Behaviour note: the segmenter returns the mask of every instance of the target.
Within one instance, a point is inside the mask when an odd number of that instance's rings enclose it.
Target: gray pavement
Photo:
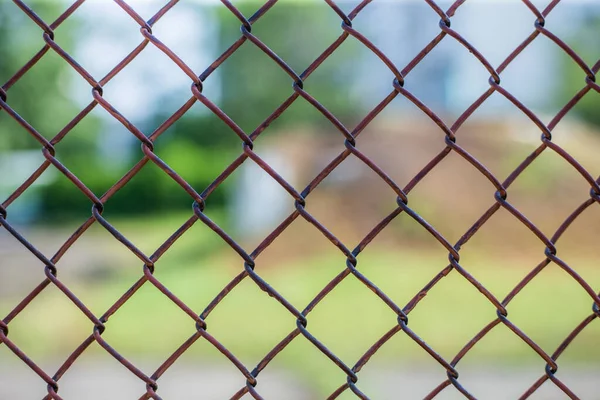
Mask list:
[[[126,400],[139,398],[144,391],[144,385],[123,367],[116,363],[98,364],[79,363],[60,380],[59,394],[66,400],[73,399],[97,400],[102,399]],[[163,399],[229,399],[244,383],[243,377],[233,368],[176,364],[159,380],[159,393]],[[444,379],[443,371],[404,367],[395,369],[370,366],[359,373],[359,387],[372,399],[421,399]],[[540,370],[529,368],[503,368],[494,369],[485,367],[481,369],[460,369],[460,382],[479,399],[503,400],[516,399],[541,375]],[[304,382],[288,371],[269,371],[268,367],[259,377],[258,392],[266,399],[309,400],[321,398],[308,382]],[[41,399],[46,392],[44,383],[32,372],[22,365],[3,365],[0,359],[0,400]],[[558,372],[558,377],[571,388],[580,399],[591,400],[600,399],[600,366]],[[530,399],[560,400],[569,398],[549,381]],[[465,399],[462,395],[452,387],[448,387],[435,399]],[[356,398],[348,393],[339,399]]]

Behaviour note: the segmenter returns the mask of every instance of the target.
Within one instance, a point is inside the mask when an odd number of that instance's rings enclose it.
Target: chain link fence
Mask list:
[[[556,376],[561,355],[574,339],[600,315],[599,293],[557,254],[557,242],[574,221],[600,201],[600,184],[575,158],[552,140],[552,130],[585,95],[600,89],[596,81],[600,60],[592,66],[586,64],[578,54],[545,26],[545,19],[560,1],[554,0],[541,10],[528,0],[521,0],[531,11],[531,32],[498,67],[492,66],[481,53],[452,27],[452,18],[466,0],[458,0],[445,11],[432,0],[424,0],[439,17],[439,32],[405,67],[397,66],[367,37],[353,27],[353,21],[371,1],[361,1],[347,14],[332,0],[324,1],[339,17],[341,25],[339,37],[302,72],[295,71],[252,32],[253,24],[263,17],[277,1],[269,0],[250,16],[245,16],[229,0],[220,1],[239,21],[241,34],[204,72],[193,70],[154,34],[152,28],[179,1],[171,0],[146,21],[124,0],[114,0],[140,27],[140,44],[100,80],[94,77],[55,41],[55,30],[81,6],[84,0],[75,1],[53,22],[44,21],[23,0],[13,0],[22,12],[39,26],[45,45],[0,88],[0,117],[13,119],[38,142],[46,161],[0,205],[0,225],[45,265],[39,285],[0,321],[0,342],[48,384],[46,399],[61,399],[59,387],[61,378],[94,341],[140,380],[140,399],[160,399],[159,381],[162,375],[198,340],[206,340],[238,369],[246,382],[231,398],[238,399],[246,395],[260,400],[260,373],[293,341],[307,340],[346,375],[346,380],[328,398],[333,399],[350,392],[362,400],[370,397],[360,386],[360,371],[391,337],[402,334],[413,341],[446,371],[448,377],[431,390],[426,398],[434,398],[445,390],[456,389],[467,398],[475,398],[461,381],[459,363],[495,326],[503,324],[544,361],[545,369],[520,398],[529,398],[548,380],[570,398],[577,399],[577,387],[570,387]],[[383,229],[401,213],[407,214],[448,251],[448,264],[405,305],[397,304],[361,271],[360,254]],[[346,158],[355,157],[373,171],[395,192],[397,208],[381,221],[353,248],[341,241],[305,208],[311,194]],[[126,185],[148,163],[155,164],[190,196],[193,213],[153,254],[145,254],[103,216],[106,202]],[[197,330],[151,374],[147,374],[108,343],[103,336],[111,316],[133,297],[144,284],[152,285],[188,316]],[[205,213],[206,200],[244,162],[254,163],[261,168],[288,193],[296,209],[251,251],[246,250]],[[302,309],[287,300],[262,277],[257,257],[297,218],[306,220],[346,258],[346,266]],[[256,46],[290,77],[291,95],[252,132],[246,132],[203,93],[203,83],[233,54],[242,46]],[[295,101],[307,101],[335,127],[345,148],[303,189],[295,188],[253,150],[262,135]],[[354,128],[348,128],[304,88],[304,81],[350,37],[357,40],[381,60],[393,74],[388,93]],[[132,123],[103,96],[103,87],[149,46],[154,46],[169,57],[190,79],[190,99],[152,132],[147,135]],[[135,284],[101,315],[94,314],[60,278],[59,260],[92,224],[99,224],[141,261],[144,270]],[[410,101],[438,126],[445,146],[432,160],[423,160],[424,167],[402,188],[357,147],[357,140],[367,125],[399,95]],[[206,225],[239,255],[240,271],[203,310],[192,309],[154,276],[155,265],[177,240],[195,223]],[[99,105],[139,140],[144,157],[102,196],[97,196],[72,172],[55,157],[55,149],[76,125]],[[456,153],[495,186],[494,202],[454,245],[410,206],[410,192],[451,153]],[[202,103],[231,129],[231,135],[237,135],[243,151],[212,183],[200,193],[155,153],[155,140],[179,119],[197,102]],[[389,321],[390,328],[353,364],[343,361],[310,331],[310,314],[333,289],[346,279],[356,279],[369,289],[398,316]],[[254,368],[246,365],[210,332],[210,315],[242,280],[250,280],[287,310],[295,320],[288,335],[269,351]],[[506,210],[539,239],[540,262],[502,299],[497,297],[460,264],[460,251],[499,209]],[[559,266],[589,295],[590,312],[552,353],[547,352],[513,322],[508,311],[509,304],[549,263]],[[27,240],[11,221],[10,205],[49,168],[59,171],[88,198],[92,207],[90,216],[64,243],[55,255],[49,257]],[[412,329],[409,318],[420,302],[449,273],[459,274],[497,309],[488,322],[452,359],[444,358]],[[53,52],[60,56],[90,85],[92,98],[89,104],[54,137],[47,139],[11,107],[11,87],[48,54]],[[489,88],[450,126],[403,85],[414,68],[444,40],[457,42],[468,50],[489,73]],[[541,134],[539,144],[505,180],[498,177],[460,145],[460,127],[495,92],[504,97],[536,126]],[[517,56],[541,36],[549,39],[581,68],[581,88],[547,124],[501,84],[502,73]],[[90,321],[90,335],[81,343],[73,343],[73,351],[55,372],[45,371],[19,347],[19,338],[10,334],[11,322],[50,285],[59,289]],[[575,208],[550,237],[545,234],[510,202],[509,187],[543,152],[553,152],[565,160],[589,185],[589,199]]]

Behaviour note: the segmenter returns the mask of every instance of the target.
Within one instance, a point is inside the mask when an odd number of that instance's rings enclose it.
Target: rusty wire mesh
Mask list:
[[[592,321],[600,316],[600,297],[593,288],[557,255],[556,243],[573,222],[595,203],[600,203],[600,184],[569,153],[552,141],[552,130],[589,91],[600,91],[594,76],[600,68],[600,60],[590,67],[561,39],[544,27],[546,17],[561,0],[553,0],[541,11],[528,0],[521,0],[531,10],[532,30],[530,35],[495,69],[480,52],[451,27],[451,18],[466,0],[458,0],[445,11],[432,0],[424,0],[439,16],[440,32],[401,70],[365,36],[353,28],[352,21],[371,1],[363,0],[348,15],[332,0],[324,1],[341,18],[340,36],[301,73],[296,72],[252,33],[252,25],[270,10],[277,0],[269,0],[250,17],[245,17],[230,1],[220,0],[241,23],[241,36],[201,74],[194,71],[152,33],[152,26],[179,1],[171,0],[146,21],[124,0],[114,0],[140,27],[140,44],[99,81],[54,41],[55,31],[85,0],[76,1],[52,23],[44,22],[24,1],[14,0],[20,9],[40,27],[45,43],[38,53],[0,88],[0,106],[2,118],[12,118],[39,142],[46,161],[0,205],[0,225],[13,236],[45,265],[43,281],[0,321],[0,341],[47,383],[47,399],[60,399],[59,380],[94,340],[141,381],[141,399],[159,399],[158,382],[167,369],[200,337],[209,342],[240,371],[247,383],[231,398],[242,398],[246,393],[257,399],[262,398],[257,387],[260,373],[292,340],[308,340],[344,372],[348,378],[328,397],[332,399],[349,390],[362,399],[369,397],[360,390],[359,372],[393,335],[407,335],[447,371],[447,379],[431,390],[427,398],[433,398],[451,385],[468,398],[474,398],[460,382],[458,364],[474,345],[496,326],[502,323],[542,358],[546,366],[540,377],[520,398],[528,398],[548,379],[570,398],[577,398],[576,388],[570,388],[555,376],[560,356],[569,345]],[[403,307],[395,303],[360,271],[358,256],[391,221],[404,211],[448,251],[448,264]],[[347,157],[356,157],[377,174],[396,194],[397,208],[380,222],[352,249],[342,242],[305,209],[310,193]],[[128,183],[149,162],[154,163],[190,195],[193,215],[151,255],[146,255],[102,216],[105,202]],[[132,297],[148,281],[190,317],[197,331],[187,340],[151,374],[147,374],[120,354],[102,336],[110,317]],[[252,251],[248,252],[205,214],[205,200],[246,160],[256,163],[288,192],[296,209]],[[203,93],[203,82],[242,45],[257,46],[290,76],[293,94],[251,133],[245,132]],[[300,96],[327,118],[339,133],[345,148],[301,191],[290,184],[253,151],[256,140]],[[346,257],[346,265],[304,309],[299,309],[280,294],[262,278],[255,259],[298,217],[306,220]],[[389,94],[352,129],[345,126],[303,87],[304,82],[349,37],[355,38],[378,57],[394,75]],[[143,275],[103,315],[95,315],[59,278],[57,264],[65,253],[94,222],[99,224],[143,262]],[[415,105],[440,128],[445,146],[432,160],[424,160],[425,165],[403,189],[356,147],[356,139],[365,128],[396,96],[403,96]],[[155,46],[172,60],[190,79],[192,96],[151,134],[144,134],[103,97],[103,87],[148,46]],[[197,221],[210,228],[239,255],[241,270],[201,313],[192,309],[171,292],[153,275],[155,263]],[[458,154],[493,184],[495,201],[454,245],[409,206],[410,191],[451,152]],[[98,105],[127,128],[140,142],[144,157],[100,198],[55,157],[55,148],[72,129]],[[205,105],[239,137],[244,151],[202,192],[198,192],[154,153],[154,141],[199,101]],[[309,331],[308,322],[311,311],[344,279],[357,279],[376,294],[398,317],[390,322],[390,329],[352,366],[343,361]],[[244,279],[250,279],[296,318],[295,327],[251,370],[210,333],[209,316],[229,292]],[[460,265],[460,250],[500,208],[504,208],[539,238],[541,262],[501,300],[496,297]],[[442,357],[410,328],[409,315],[428,291],[435,290],[436,284],[454,270],[475,287],[496,309],[496,316],[449,361]],[[550,262],[556,264],[570,275],[590,297],[591,314],[577,325],[552,354],[546,352],[511,321],[506,307]],[[92,203],[91,214],[52,257],[47,257],[17,231],[10,221],[9,206],[48,168],[55,168],[67,177]],[[55,52],[90,84],[93,100],[52,139],[48,140],[11,108],[10,88],[49,52]],[[489,88],[450,126],[404,87],[404,81],[416,65],[443,40],[455,40],[467,49],[490,73]],[[460,127],[494,92],[500,93],[540,129],[540,145],[504,180],[495,176],[480,162],[461,147],[458,139]],[[545,36],[563,50],[582,70],[581,89],[547,124],[501,85],[501,74],[510,63],[539,36]],[[19,348],[18,338],[13,339],[9,333],[10,324],[48,285],[55,285],[90,321],[91,334],[84,342],[75,344],[72,353],[52,375],[40,367]],[[554,152],[568,162],[590,186],[589,199],[572,211],[552,236],[547,236],[509,201],[508,189],[515,180],[542,152]]]

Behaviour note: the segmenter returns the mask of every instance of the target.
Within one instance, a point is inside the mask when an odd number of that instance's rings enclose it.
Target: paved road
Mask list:
[[[96,400],[121,400],[138,399],[144,390],[143,384],[123,367],[115,363],[99,364],[78,363],[78,367],[71,370],[61,379],[59,392],[65,400],[75,399]],[[164,399],[200,399],[213,400],[228,399],[243,383],[243,379],[235,369],[224,369],[175,364],[159,381],[159,392]],[[445,378],[442,372],[423,369],[387,369],[367,368],[360,373],[360,387],[373,399],[389,400],[404,399],[420,399]],[[481,369],[461,370],[460,380],[479,399],[503,400],[516,399],[540,376],[538,371],[531,369]],[[41,399],[45,393],[45,384],[25,367],[2,365],[0,357],[0,400]],[[269,372],[267,368],[259,379],[258,391],[265,399],[306,400],[320,399],[318,395],[311,391],[310,383],[299,380],[291,374],[283,372]],[[589,369],[566,371],[557,375],[573,389],[581,399],[590,400],[600,399],[600,365]],[[559,400],[568,398],[548,381],[532,399]],[[465,399],[454,388],[448,387],[436,399]],[[354,398],[349,394],[344,399]]]

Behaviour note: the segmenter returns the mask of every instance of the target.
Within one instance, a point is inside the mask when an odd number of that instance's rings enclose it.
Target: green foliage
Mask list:
[[[52,138],[63,128],[67,121],[74,117],[79,110],[68,97],[68,75],[71,71],[67,63],[50,49],[36,64],[7,90],[7,104],[46,138]],[[29,61],[45,44],[42,37],[43,31],[31,21],[29,17],[20,10],[11,2],[0,2],[0,81],[3,85]],[[0,151],[33,148],[39,148],[39,146],[26,131],[18,127],[10,117],[3,113],[0,117]],[[58,2],[32,1],[27,4],[39,15],[56,14],[64,5]],[[56,29],[56,41],[64,50],[71,51],[74,37],[63,27]],[[82,123],[88,126],[93,126],[89,120]]]
[[[0,82],[7,91],[7,103],[13,110],[46,139],[51,141],[82,109],[72,98],[71,85],[77,74],[53,49],[48,49],[37,62],[16,81],[11,81],[12,77],[44,47],[43,32],[33,21],[12,2],[0,2],[0,78]],[[59,161],[68,167],[76,165],[84,166],[76,174],[85,181],[92,175],[98,175],[93,179],[106,181],[107,177],[97,173],[99,164],[97,135],[99,126],[97,118],[89,115],[76,125],[75,130],[79,133],[69,132],[55,147]],[[81,215],[82,206],[89,215],[90,203],[70,181],[58,174],[59,178],[46,186],[29,189],[27,195],[38,196],[44,217],[52,218],[59,215]],[[42,145],[5,112],[0,110],[0,153],[18,150],[41,150]],[[67,7],[63,2],[29,1],[27,5],[48,24]],[[73,29],[77,27],[76,23],[62,25],[55,30],[55,42],[72,55],[74,44]]]
[[[293,93],[293,78],[287,75],[278,64],[255,45],[248,40],[226,61],[219,68],[223,88],[222,108],[243,128],[252,131],[289,96]],[[333,43],[342,32],[337,15],[323,4],[315,3],[279,2],[252,25],[252,34],[264,43],[292,68],[299,76],[324,51]],[[353,119],[357,112],[359,101],[348,93],[335,89],[346,84],[351,71],[342,65],[351,63],[357,44],[355,40],[347,40],[333,55],[316,69],[305,82],[304,89],[342,120]],[[240,21],[235,18],[228,9],[221,7],[219,11],[219,50],[224,51],[240,37]],[[328,124],[325,118],[317,112],[302,99],[297,99],[307,107],[292,107],[285,111],[283,127],[301,124]],[[240,3],[238,9],[249,19],[262,3],[255,2]]]
[[[582,25],[574,26],[574,33],[569,43],[576,52],[588,65],[592,66],[600,57],[598,36],[600,38],[600,14],[595,9],[590,9],[583,21]],[[579,66],[569,57],[564,57],[565,62],[562,67],[563,73],[561,77],[561,96],[559,96],[559,106],[562,106],[574,96],[576,90],[578,91],[585,86],[585,74]],[[600,95],[592,89],[577,104],[572,112],[586,121],[600,127]]]
[[[116,213],[135,214],[133,213],[166,210],[191,210],[192,200],[189,194],[164,172],[150,162],[118,193],[110,204],[111,210]],[[222,172],[220,159],[228,157],[227,149],[214,149],[203,147],[183,138],[177,138],[164,145],[159,143],[156,148],[161,147],[157,152],[160,158],[166,161],[170,167],[186,180],[199,194]],[[217,190],[210,196],[210,205],[218,207],[224,205],[225,190]]]

